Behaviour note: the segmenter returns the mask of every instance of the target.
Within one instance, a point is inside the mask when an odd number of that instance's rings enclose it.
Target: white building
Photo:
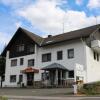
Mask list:
[[[100,40],[100,30],[99,25],[94,25],[96,26],[93,26],[78,30],[58,35],[54,36],[49,35],[47,38],[43,38],[26,30],[22,28],[19,28],[14,35],[3,52],[2,55],[6,57],[6,61],[5,78],[4,86],[13,87],[18,87],[20,83],[25,85],[23,86],[35,86],[40,84],[44,84],[52,86],[60,86],[68,84],[78,77],[76,76],[75,67],[76,64],[79,64],[83,66],[84,72],[83,79],[84,83],[89,82],[100,81]]]

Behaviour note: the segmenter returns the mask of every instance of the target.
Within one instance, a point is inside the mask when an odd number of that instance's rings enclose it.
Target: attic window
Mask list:
[[[17,50],[16,48],[17,52],[21,52],[24,51],[24,44],[20,44],[22,45],[17,45]]]

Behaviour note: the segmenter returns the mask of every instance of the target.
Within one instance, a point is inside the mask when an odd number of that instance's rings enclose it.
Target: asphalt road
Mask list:
[[[18,98],[20,99],[16,98],[12,98],[8,100],[100,100],[100,97],[58,97],[60,98],[54,97],[53,98],[47,97],[36,97],[38,98],[35,97],[31,98],[33,97],[29,98],[31,97],[27,98]]]
[[[0,95],[3,96],[7,97],[8,99],[9,100],[100,100],[100,97],[78,97],[73,95],[72,92],[73,94],[73,89],[71,88],[57,88],[43,89],[29,89],[15,88],[0,88]]]
[[[57,88],[43,89],[28,89],[24,88],[26,89],[20,88],[0,88],[0,95],[9,95],[22,96],[65,96],[69,94],[72,94],[73,93],[73,89],[69,88]]]

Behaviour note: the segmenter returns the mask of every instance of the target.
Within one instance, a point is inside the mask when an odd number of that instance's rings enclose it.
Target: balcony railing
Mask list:
[[[91,41],[91,48],[97,52],[100,53],[100,40],[95,40]]]

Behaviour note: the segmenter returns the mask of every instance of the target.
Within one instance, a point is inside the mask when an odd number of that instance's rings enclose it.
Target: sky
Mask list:
[[[20,27],[24,28],[38,35],[45,37],[50,34],[52,35],[56,35],[61,33],[75,30],[86,27],[91,26],[96,24],[100,24],[100,0],[0,0],[0,52],[2,52],[3,48],[8,44],[10,40],[17,30]]]

